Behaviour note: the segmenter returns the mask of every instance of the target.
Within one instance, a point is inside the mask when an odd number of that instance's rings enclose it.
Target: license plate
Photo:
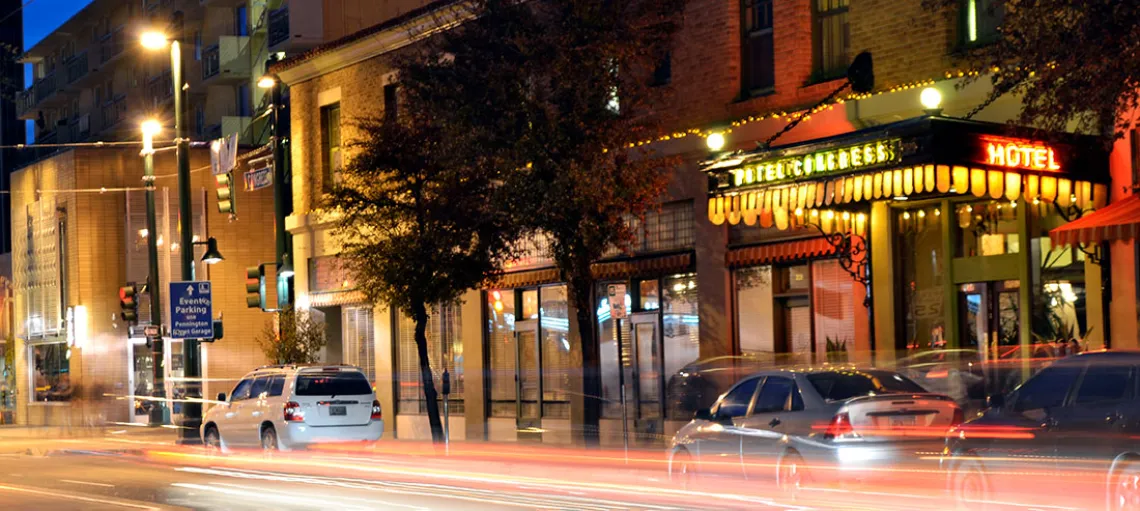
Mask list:
[[[894,427],[916,426],[916,418],[913,416],[904,416],[902,417],[890,417],[890,425]]]
[[[330,406],[329,411],[330,416],[346,416],[346,406]]]

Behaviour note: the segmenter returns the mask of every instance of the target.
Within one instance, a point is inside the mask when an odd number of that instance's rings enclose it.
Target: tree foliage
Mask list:
[[[456,131],[471,135],[454,143],[467,146],[458,152],[472,154],[484,151],[492,156],[488,164],[500,168],[516,224],[550,240],[551,254],[568,286],[576,311],[588,414],[595,414],[600,407],[597,348],[591,302],[594,281],[590,265],[614,247],[627,247],[636,235],[631,218],[642,218],[659,203],[668,182],[668,170],[679,163],[679,159],[651,154],[630,144],[659,133],[653,106],[669,88],[651,87],[653,70],[667,57],[672,36],[678,28],[685,0],[550,0],[526,2],[517,0],[476,0],[470,3],[471,21],[441,36],[426,51],[430,54],[402,75],[404,80],[428,85],[424,95],[443,108],[446,124]],[[597,416],[586,415],[587,426],[596,424]]]
[[[1140,104],[1140,32],[1136,28],[1140,21],[1140,2],[1118,0],[994,0],[993,9],[1002,16],[997,42],[964,50],[965,56],[973,67],[989,72],[996,94],[1014,93],[1022,98],[1023,108],[1016,122],[1056,131],[1068,131],[1075,124],[1078,130],[1103,135],[1108,139],[1117,138],[1136,125],[1137,108]],[[958,0],[923,0],[927,8],[943,10],[950,15],[958,15],[963,3]]]
[[[476,287],[494,273],[506,256],[512,232],[498,194],[496,167],[484,164],[489,158],[486,153],[456,151],[459,142],[470,136],[454,130],[439,118],[440,107],[421,94],[430,82],[430,75],[425,82],[403,81],[400,118],[364,117],[353,121],[362,136],[348,144],[353,151],[341,175],[341,182],[328,196],[326,204],[336,217],[335,232],[341,243],[341,254],[364,294],[375,303],[385,303],[410,316],[414,322],[420,372],[434,441],[443,440],[436,391],[428,357],[426,331],[429,304],[458,301],[464,292]],[[401,74],[417,61],[407,58],[396,61]]]
[[[277,313],[276,318],[269,320],[257,340],[266,358],[278,364],[299,364],[319,362],[320,351],[326,344],[325,322],[314,318],[309,310],[298,310],[291,307],[287,307]]]

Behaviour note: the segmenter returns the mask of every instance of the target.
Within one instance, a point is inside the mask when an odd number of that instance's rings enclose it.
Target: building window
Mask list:
[[[488,350],[491,362],[489,407],[491,416],[537,419],[541,417],[554,418],[568,418],[572,377],[579,366],[571,356],[567,291],[565,284],[545,287],[516,290],[493,290],[488,293]]]
[[[34,344],[28,346],[28,360],[33,390],[32,394],[34,402],[63,402],[70,401],[73,389],[70,379],[69,348],[65,342],[55,342],[53,343]]]
[[[814,77],[819,81],[839,78],[845,75],[848,63],[849,30],[848,17],[849,0],[813,0],[814,7],[813,11],[814,21],[813,33],[814,37]]]
[[[964,41],[966,45],[988,44],[994,42],[999,36],[998,28],[1003,20],[1004,16],[1004,10],[998,0],[964,0],[964,5],[962,9],[964,30]]]
[[[202,61],[202,36],[201,31],[194,31],[194,49],[195,61]]]
[[[443,372],[446,368],[451,376],[452,385],[450,397],[451,413],[462,414],[464,410],[463,405],[463,349],[460,332],[461,326],[460,306],[456,304],[441,304],[428,307],[429,318],[426,330],[428,356],[435,380],[439,401],[443,399],[440,384]],[[397,326],[396,378],[398,399],[397,414],[426,414],[426,403],[419,366],[419,357],[414,335],[416,323],[409,317],[401,313]]]
[[[634,238],[629,248],[636,254],[667,252],[689,249],[695,247],[695,229],[694,206],[691,199],[663,204],[660,209],[647,212],[643,221],[629,216],[626,221],[633,230]],[[605,259],[624,255],[624,247],[613,246],[602,255]]]
[[[774,91],[774,49],[772,0],[742,0],[742,63],[742,96],[747,97],[765,94]]]
[[[345,363],[359,367],[374,385],[376,380],[375,361],[375,338],[374,331],[373,310],[370,305],[355,307],[347,307],[342,310],[342,358]]]
[[[252,116],[251,97],[250,88],[248,84],[242,84],[237,87],[237,116],[248,117]]]
[[[322,185],[325,190],[331,189],[333,185],[339,182],[342,165],[340,107],[338,102],[321,108],[322,152]]]
[[[398,114],[398,84],[393,83],[384,86],[383,92],[384,98],[384,120],[389,122],[396,121]]]
[[[240,36],[249,36],[248,10],[246,5],[239,5],[234,12],[234,34]]]
[[[672,74],[672,63],[671,52],[666,51],[658,63],[654,70],[651,85],[656,86],[662,86],[671,82]]]

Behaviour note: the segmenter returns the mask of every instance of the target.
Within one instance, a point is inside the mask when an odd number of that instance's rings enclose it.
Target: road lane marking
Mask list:
[[[56,491],[44,491],[30,488],[13,486],[0,484],[0,491],[7,491],[34,494],[57,498],[111,505],[127,508],[158,511],[163,508],[143,504],[139,504],[128,502],[67,494]]]
[[[77,484],[94,486],[112,488],[116,485],[110,484],[84,481],[65,479],[58,480],[61,482]]]

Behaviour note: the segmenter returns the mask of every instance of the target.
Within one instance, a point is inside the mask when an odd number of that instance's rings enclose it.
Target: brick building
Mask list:
[[[1063,341],[1062,334],[1038,331],[1036,308],[1085,348],[1136,346],[1135,246],[1118,242],[1100,250],[1051,242],[1048,230],[1119,199],[1120,184],[1132,184],[1128,143],[1107,156],[1085,137],[1058,135],[1070,144],[1057,151],[1058,169],[970,160],[989,137],[1010,137],[1001,126],[1019,110],[1018,98],[1002,97],[965,121],[959,121],[990,95],[986,79],[959,88],[964,70],[954,54],[993,37],[995,21],[984,0],[950,16],[923,10],[919,2],[808,0],[691,0],[670,58],[657,111],[670,127],[654,148],[687,160],[674,172],[660,212],[648,219],[632,258],[615,253],[595,265],[603,387],[602,433],[605,442],[621,441],[620,372],[624,372],[631,430],[647,441],[659,441],[692,416],[675,394],[676,374],[696,361],[737,354],[762,363],[812,364],[839,358],[881,364],[943,348],[972,349],[978,357],[1028,352],[1036,340]],[[398,88],[387,59],[434,25],[431,13],[412,11],[280,63],[271,69],[290,88],[295,212],[287,222],[294,239],[298,304],[324,313],[333,337],[329,359],[361,365],[375,378],[378,396],[400,439],[428,436],[408,319],[380,304],[368,304],[336,262],[337,248],[318,204],[350,150],[342,144],[355,138],[350,118],[398,109]],[[469,292],[460,305],[438,304],[428,329],[434,366],[454,374],[452,438],[507,440],[536,436],[545,442],[572,442],[581,427],[573,374],[580,369],[580,350],[567,325],[574,313],[539,239],[530,256],[513,263],[497,288]],[[871,94],[842,93],[764,150],[754,149],[845,83],[846,67],[861,50],[874,55],[876,83]],[[820,167],[861,186],[852,199],[853,186],[823,178],[780,174],[760,184],[757,171],[785,156],[827,156]],[[616,333],[603,285],[626,283],[629,318]],[[829,243],[825,231],[869,249],[869,258]],[[940,111],[926,111],[919,97],[925,87],[941,91]],[[1003,142],[1028,151],[1047,149],[1042,141],[1014,139]],[[704,135],[723,135],[727,144],[711,154]],[[1120,285],[1100,289],[1105,274]],[[925,136],[938,144],[910,147]],[[819,204],[806,203],[808,185]],[[884,195],[884,181],[899,185]]]
[[[171,150],[156,155],[156,200],[157,234],[146,231],[142,160],[135,149],[93,148],[65,150],[13,173],[13,279],[16,325],[15,359],[17,423],[34,425],[101,424],[108,422],[147,422],[136,397],[152,394],[153,360],[144,336],[120,320],[119,288],[129,282],[144,283],[148,272],[147,236],[158,235],[160,288],[165,289],[169,280],[179,280],[178,212],[175,157]],[[273,206],[271,189],[241,194],[236,219],[217,212],[205,149],[191,153],[194,236],[201,241],[213,236],[226,260],[213,265],[197,264],[198,279],[214,281],[214,311],[225,319],[225,339],[203,347],[202,359],[206,391],[229,390],[230,382],[265,361],[254,337],[262,330],[269,316],[245,306],[244,268],[273,258],[273,233],[264,220],[272,217]],[[182,354],[181,341],[165,340],[168,396],[179,396]],[[139,309],[140,323],[149,323],[149,298],[143,297]],[[198,260],[206,247],[195,246]],[[181,407],[175,404],[175,420]]]

